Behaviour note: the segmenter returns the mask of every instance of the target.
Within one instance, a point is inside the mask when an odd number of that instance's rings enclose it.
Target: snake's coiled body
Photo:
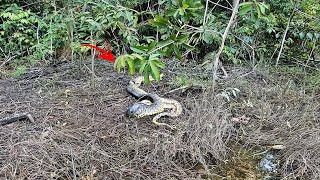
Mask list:
[[[175,117],[179,116],[182,112],[182,105],[177,101],[172,99],[168,99],[160,97],[156,94],[152,93],[148,93],[143,90],[139,88],[142,83],[144,78],[143,76],[139,76],[139,77],[132,79],[129,83],[129,85],[126,90],[136,98],[139,99],[144,97],[148,97],[152,101],[146,100],[139,101],[135,103],[128,109],[127,114],[127,115],[132,116],[134,116],[138,118],[142,118],[143,117],[157,114],[153,119],[153,123],[157,125],[163,125],[167,126],[171,128],[175,128],[165,123],[161,123],[156,120],[160,119],[163,116]],[[169,112],[164,110],[169,109]],[[149,79],[153,80],[152,78]]]

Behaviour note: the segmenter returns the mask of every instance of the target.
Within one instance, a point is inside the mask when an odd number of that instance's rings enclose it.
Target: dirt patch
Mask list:
[[[231,78],[220,82],[214,93],[199,91],[198,87],[168,92],[174,88],[169,82],[182,74],[188,78],[207,76],[202,70],[189,69],[176,64],[169,64],[165,79],[159,84],[155,84],[145,89],[156,92],[162,96],[175,98],[183,103],[184,111],[182,116],[174,119],[166,118],[161,120],[179,127],[175,132],[163,127],[157,127],[151,123],[150,117],[139,120],[124,117],[127,107],[135,101],[125,90],[130,78],[128,75],[115,73],[111,64],[101,63],[97,65],[95,82],[91,81],[89,73],[84,69],[80,69],[69,63],[65,63],[58,66],[32,70],[18,79],[0,80],[0,118],[18,112],[28,112],[32,114],[36,123],[22,121],[0,127],[0,177],[6,179],[75,179],[175,179],[210,178],[245,179],[262,177],[262,173],[258,171],[257,163],[260,159],[253,155],[264,151],[271,145],[282,144],[287,147],[282,150],[272,150],[279,163],[279,170],[274,177],[319,177],[320,156],[317,152],[320,147],[319,132],[319,121],[320,115],[319,95],[301,95],[301,89],[288,88],[284,83],[288,78],[277,80],[266,72],[256,72],[247,74],[248,70],[239,68],[231,69]],[[215,96],[229,87],[241,89],[237,97],[231,97],[231,101],[227,101],[224,96]],[[231,119],[243,116],[250,118],[247,124],[235,123]],[[205,79],[201,85],[205,86]]]

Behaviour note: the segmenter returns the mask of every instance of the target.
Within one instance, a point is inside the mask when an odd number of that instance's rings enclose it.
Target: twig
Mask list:
[[[31,5],[42,3],[42,1],[39,1],[35,2],[21,6],[21,8],[26,8],[24,7],[33,6]]]
[[[196,27],[186,24],[185,24],[181,27],[185,27],[183,26],[188,27],[192,29],[198,30],[200,32],[205,32],[205,31],[209,32],[216,33],[222,36],[223,35],[219,32],[215,30],[211,30],[203,28]]]
[[[278,56],[276,60],[276,67],[278,66],[280,57],[283,50],[284,43],[286,38],[287,32],[288,32],[291,21],[294,15],[296,5],[295,5],[293,10],[291,14],[287,23],[286,29],[285,29],[281,44],[280,50],[279,51]]]
[[[4,53],[4,50],[0,47],[1,52]]]
[[[203,27],[205,27],[207,18],[206,19],[208,8],[208,6],[209,0],[206,0],[205,15],[204,13],[203,22]]]
[[[161,46],[149,52],[148,55],[149,55],[167,46],[175,42],[173,41],[172,41],[168,43],[163,45],[164,46]]]
[[[93,77],[93,78],[97,78],[97,76],[93,73],[92,73],[92,69],[91,69],[85,64],[84,63],[84,67],[91,73]]]
[[[221,5],[218,3],[214,2],[210,0],[208,0],[209,2],[216,5],[217,6],[224,8],[228,10],[231,10],[232,12],[232,9],[228,7]]]
[[[77,179],[76,174],[76,170],[74,160],[74,155],[72,151],[72,147],[70,147],[70,149],[71,161],[72,165],[73,179],[76,180]]]
[[[8,58],[8,59],[3,62],[0,66],[0,69],[2,67],[7,63],[16,57],[18,55],[15,55]]]
[[[315,47],[315,43],[314,43],[310,53],[309,52],[308,58],[306,63],[306,67],[307,66],[309,62],[312,57],[312,55],[316,46]]]
[[[222,41],[219,49],[216,55],[215,54],[215,59],[213,67],[213,81],[215,81],[217,77],[217,72],[219,64],[219,59],[220,55],[222,52],[224,48],[224,44],[228,34],[229,30],[231,26],[234,21],[235,18],[238,11],[239,4],[239,0],[234,0],[233,5],[234,3],[232,14],[223,35],[222,36]]]
[[[191,85],[184,85],[184,86],[174,89],[166,93],[164,93],[164,95],[172,93],[179,90],[183,90],[191,87]]]
[[[222,5],[219,4],[221,0],[218,0],[217,2],[213,2],[209,0],[210,3],[213,3],[215,5],[211,9],[210,11],[209,14],[212,14],[213,11],[216,8],[216,6],[222,6]],[[208,20],[209,19],[209,16],[207,16],[206,23]],[[230,10],[232,10],[231,8]],[[223,6],[224,7],[224,6]]]
[[[1,126],[12,123],[17,121],[24,120],[28,119],[30,122],[34,122],[34,120],[32,116],[30,115],[32,114],[26,113],[22,113],[20,114],[16,114],[10,117],[7,117],[0,119],[0,124]]]

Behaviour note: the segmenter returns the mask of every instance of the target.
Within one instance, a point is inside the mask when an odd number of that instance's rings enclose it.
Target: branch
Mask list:
[[[219,3],[211,1],[212,0],[208,0],[209,2],[216,5],[217,6],[224,8],[228,10],[231,10],[232,12],[232,9],[228,7],[221,5]]]
[[[233,7],[232,15],[231,16],[227,26],[225,30],[223,35],[222,36],[222,41],[219,49],[215,57],[213,68],[213,80],[215,81],[217,78],[217,72],[219,64],[219,59],[220,55],[222,52],[224,48],[225,41],[227,37],[229,30],[235,19],[238,12],[239,4],[239,0],[234,0],[233,3],[234,4]]]
[[[13,55],[15,56],[12,56],[5,60],[0,66],[0,69],[2,67],[7,63],[16,57],[18,55]]]
[[[291,14],[287,23],[286,29],[285,29],[281,44],[280,50],[279,51],[278,56],[276,60],[276,67],[278,66],[280,57],[283,50],[284,43],[287,35],[288,29],[289,31],[289,26],[294,15],[296,7],[296,5],[295,5],[293,10]]]
[[[208,5],[209,0],[206,0],[205,15],[204,13],[203,22],[203,27],[205,27],[206,22],[207,18],[206,15],[207,17]]]
[[[34,122],[34,120],[32,116],[30,115],[32,114],[26,113],[22,113],[20,114],[16,114],[10,117],[7,117],[0,119],[0,124],[1,126],[11,123],[22,120],[29,120],[30,122]]]

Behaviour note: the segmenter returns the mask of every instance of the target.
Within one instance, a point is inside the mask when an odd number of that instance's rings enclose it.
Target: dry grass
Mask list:
[[[319,96],[301,95],[299,89],[286,88],[285,83],[274,79],[265,72],[240,76],[245,70],[237,70],[230,79],[220,84],[214,93],[207,92],[197,93],[190,91],[176,91],[165,96],[174,97],[182,102],[185,110],[180,118],[162,120],[179,127],[176,131],[154,126],[148,117],[141,120],[129,119],[123,115],[126,109],[134,100],[124,91],[129,81],[129,76],[114,73],[110,65],[100,65],[96,68],[98,77],[93,88],[88,73],[80,73],[68,63],[52,69],[38,70],[19,78],[0,81],[0,118],[14,112],[29,111],[34,117],[37,123],[19,122],[0,127],[0,179],[84,179],[202,179],[209,178],[244,179],[261,177],[255,166],[257,159],[253,158],[253,154],[265,150],[269,144],[284,144],[287,149],[274,151],[275,156],[282,163],[278,176],[285,178],[320,178],[320,156],[319,122],[320,114]],[[229,102],[215,95],[227,87],[235,87],[241,90],[240,97]],[[154,86],[149,89],[162,95],[172,88],[164,81],[158,86]],[[244,116],[250,117],[249,123],[240,125],[230,121],[234,117]],[[180,69],[175,65],[175,72],[192,75],[195,70]],[[168,75],[168,80],[174,75]]]

